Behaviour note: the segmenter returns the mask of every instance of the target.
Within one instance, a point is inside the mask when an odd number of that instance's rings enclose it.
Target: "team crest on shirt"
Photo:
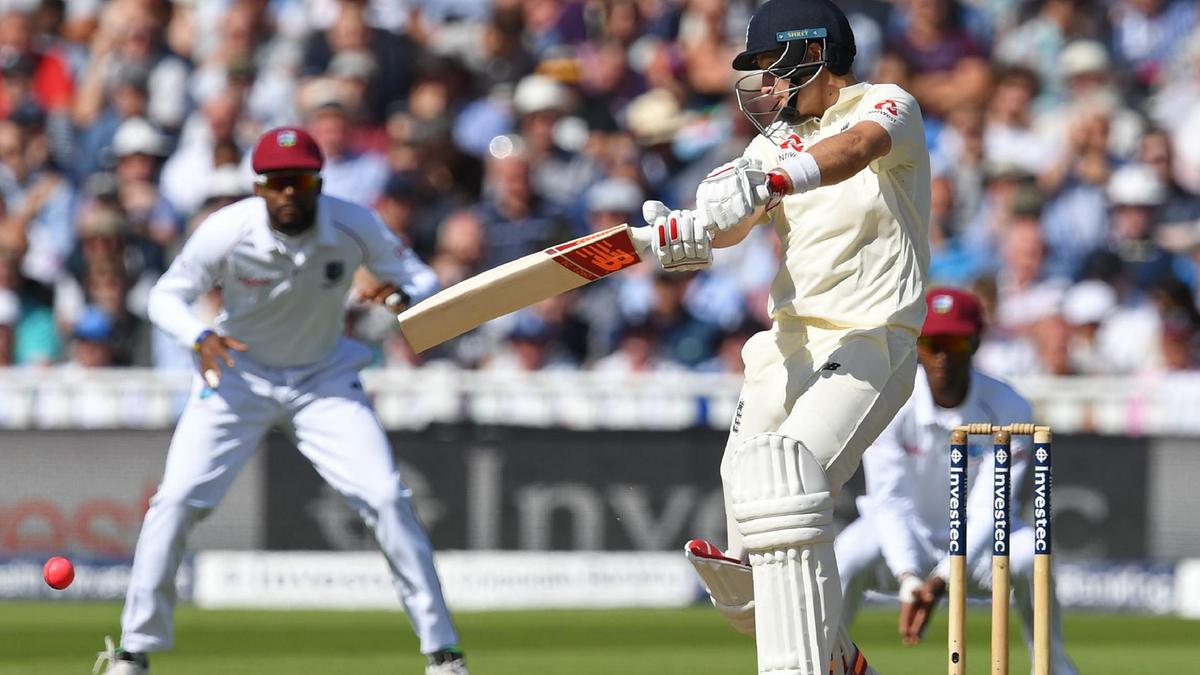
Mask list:
[[[324,271],[324,286],[329,287],[337,283],[344,276],[345,267],[343,261],[333,261],[326,263]]]
[[[285,130],[279,132],[277,135],[277,144],[281,147],[287,148],[295,146],[298,141],[296,132],[292,130]]]
[[[953,298],[948,295],[943,295],[932,298],[931,307],[934,312],[940,314],[945,314],[949,312],[953,309]]]

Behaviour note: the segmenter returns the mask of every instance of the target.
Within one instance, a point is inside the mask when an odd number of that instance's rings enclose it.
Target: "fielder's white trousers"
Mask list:
[[[871,589],[898,594],[898,585],[884,564],[877,527],[896,527],[894,523],[876,523],[868,516],[859,518],[845,528],[836,538],[835,547],[839,570],[843,585],[843,620],[847,625],[851,624],[866,592]],[[1027,525],[1014,519],[1010,540],[1010,567],[1013,602],[1022,621],[1024,637],[1031,657],[1033,648],[1033,556],[1034,530]],[[1052,672],[1056,675],[1075,675],[1077,671],[1065,650],[1059,608],[1055,599],[1051,640]],[[984,555],[969,565],[968,581],[970,592],[990,595],[992,571],[991,555]],[[925,569],[932,570],[945,555],[945,545],[936,546],[926,537],[921,540]]]
[[[208,390],[198,376],[172,439],[162,482],[152,499],[137,542],[131,579],[122,616],[122,648],[137,652],[159,651],[172,647],[176,575],[191,527],[215,508],[269,429],[278,425],[294,435],[298,447],[325,480],[342,495],[372,529],[393,573],[395,585],[425,654],[459,642],[444,601],[429,539],[411,504],[410,495],[395,466],[389,443],[362,389],[357,371],[370,360],[365,346],[343,339],[327,358],[316,364],[294,368],[271,368],[235,353],[236,367],[223,369],[219,391]]]

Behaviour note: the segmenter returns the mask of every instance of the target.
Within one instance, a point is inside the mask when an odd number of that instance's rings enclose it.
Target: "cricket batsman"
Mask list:
[[[840,629],[843,609],[832,527],[834,497],[856,469],[864,452],[909,398],[916,373],[916,343],[925,315],[923,287],[929,260],[930,169],[921,113],[912,95],[897,86],[856,82],[851,71],[856,45],[847,18],[831,0],[769,0],[755,11],[747,28],[746,47],[733,61],[734,69],[746,72],[735,88],[740,107],[759,132],[741,157],[712,171],[697,189],[695,212],[670,210],[658,201],[644,204],[645,219],[657,229],[653,249],[665,269],[699,269],[711,264],[711,247],[735,246],[756,226],[771,223],[781,241],[782,261],[770,294],[771,328],[752,337],[744,347],[745,379],[721,468],[729,524],[727,551],[688,549],[718,608],[740,629],[756,634],[759,673],[778,675],[873,672]],[[750,564],[753,589],[744,586],[745,565]]]
[[[396,588],[427,657],[426,675],[462,675],[468,672],[435,570],[431,543],[410,502],[410,492],[399,475],[388,442],[362,388],[358,371],[370,361],[367,347],[342,337],[345,308],[355,270],[363,264],[383,283],[365,296],[398,309],[435,291],[436,277],[368,208],[321,194],[323,157],[315,141],[303,129],[286,127],[264,133],[251,153],[256,175],[255,195],[217,211],[203,221],[149,295],[150,320],[196,352],[198,369],[190,396],[172,438],[162,481],[151,501],[138,540],[123,613],[120,649],[109,640],[96,665],[110,675],[144,675],[150,672],[147,654],[172,647],[175,579],[190,528],[216,506],[269,429],[278,426],[293,437],[299,450],[370,526],[394,576]],[[191,313],[190,304],[212,288],[221,288],[223,308],[212,329]]]
[[[906,644],[918,644],[938,601],[946,591],[949,574],[949,495],[946,489],[950,430],[963,423],[984,422],[1000,425],[1032,419],[1031,405],[1008,384],[979,372],[971,365],[983,328],[981,305],[973,295],[958,289],[936,288],[927,293],[928,314],[916,349],[920,363],[913,396],[865,454],[863,462],[867,491],[857,502],[861,516],[840,533],[835,543],[845,600],[843,619],[849,625],[866,591],[873,588],[899,589],[899,633]],[[993,515],[993,467],[991,446],[971,445],[968,462],[967,555],[970,583],[977,589],[990,589]],[[1011,566],[1016,605],[1025,629],[1025,638],[1032,657],[1034,530],[1014,515],[1011,524]],[[1012,513],[1019,513],[1018,488],[1029,466],[1030,437],[1012,437]],[[1064,650],[1058,611],[1053,611],[1052,646],[1053,672],[1057,675],[1074,675],[1077,671]],[[879,563],[886,565],[892,583],[878,583]]]

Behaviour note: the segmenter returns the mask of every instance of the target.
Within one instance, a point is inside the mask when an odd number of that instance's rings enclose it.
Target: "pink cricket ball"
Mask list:
[[[55,589],[60,590],[67,588],[72,582],[75,576],[75,571],[73,565],[67,558],[55,556],[48,560],[45,565],[43,571],[43,576],[46,583],[51,587]]]

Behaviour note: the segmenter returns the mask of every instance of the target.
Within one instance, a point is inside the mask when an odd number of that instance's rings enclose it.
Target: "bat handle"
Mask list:
[[[631,238],[635,246],[641,254],[646,254],[651,251],[654,237],[657,236],[657,230],[652,224],[644,227],[630,227],[629,230]],[[716,234],[715,227],[707,221],[706,215],[704,211],[698,209],[691,212],[693,216],[702,226],[708,234],[710,238]]]
[[[652,226],[647,226],[643,227],[629,227],[630,236],[639,253],[646,254],[651,251],[656,228]]]

